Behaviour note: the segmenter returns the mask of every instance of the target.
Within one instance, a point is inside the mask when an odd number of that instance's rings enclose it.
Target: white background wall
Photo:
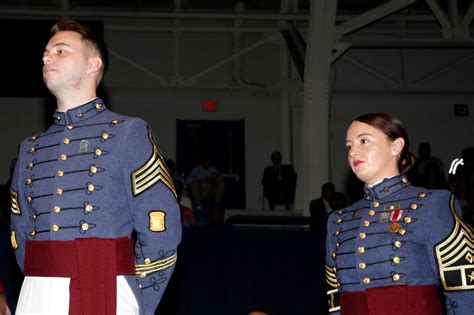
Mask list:
[[[179,63],[175,63],[175,47],[171,33],[149,32],[128,32],[108,31],[105,36],[112,51],[110,69],[105,81],[106,99],[113,110],[123,114],[142,117],[147,120],[153,129],[164,154],[169,158],[176,159],[176,119],[223,120],[245,120],[246,204],[248,209],[260,209],[262,205],[262,188],[260,183],[264,167],[270,164],[269,154],[274,150],[282,150],[292,140],[291,152],[283,155],[286,163],[291,155],[298,172],[299,142],[299,125],[301,110],[301,83],[294,84],[281,77],[282,69],[280,58],[281,41],[273,41],[244,56],[241,61],[240,78],[264,87],[238,85],[238,77],[234,77],[232,62],[199,79],[194,87],[166,87],[150,75],[138,70],[126,59],[162,76],[169,85],[196,73],[232,54],[234,45],[231,34],[194,33],[181,36]],[[473,146],[474,124],[473,94],[471,90],[474,85],[473,49],[416,50],[384,49],[352,49],[334,65],[334,92],[332,96],[330,127],[331,179],[339,190],[344,191],[344,175],[348,170],[344,145],[345,129],[352,118],[367,112],[390,112],[399,116],[405,123],[410,135],[413,154],[420,142],[431,142],[433,155],[440,157],[448,168],[450,162],[465,146]],[[3,183],[7,181],[10,162],[16,153],[16,146],[20,140],[46,127],[43,122],[45,108],[43,99],[0,98],[2,138],[2,148],[0,156],[0,178]],[[292,117],[287,117],[281,97],[282,86],[289,86]],[[204,99],[218,100],[219,108],[215,113],[202,113],[201,104]],[[469,103],[470,117],[454,117],[454,103]],[[242,40],[242,48],[263,39],[262,34],[245,34]],[[285,127],[291,119],[293,133],[288,135]]]

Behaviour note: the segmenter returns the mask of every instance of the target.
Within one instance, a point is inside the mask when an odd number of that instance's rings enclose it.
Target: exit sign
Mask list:
[[[217,101],[213,100],[206,100],[208,99],[204,100],[202,104],[202,108],[204,112],[216,112],[218,108],[218,104]]]

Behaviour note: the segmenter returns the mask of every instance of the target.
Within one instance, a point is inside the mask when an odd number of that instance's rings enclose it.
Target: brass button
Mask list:
[[[363,279],[363,283],[367,285],[370,284],[371,281],[370,278],[367,277]]]
[[[361,239],[365,239],[366,237],[366,233],[363,233],[363,232],[359,234],[359,238]]]
[[[343,210],[341,208],[339,211],[338,209],[338,214],[343,214]]]
[[[53,225],[52,228],[53,231],[57,232],[59,230],[59,226],[57,225]]]
[[[335,259],[336,257],[336,253],[334,252],[332,252],[332,258]]]
[[[365,269],[366,268],[366,264],[364,262],[360,262],[359,264],[359,268],[361,269]]]
[[[56,188],[56,193],[57,195],[61,195],[63,192],[63,190],[59,188],[57,190]]]
[[[32,197],[31,196],[27,196],[27,201],[30,205],[32,201]]]
[[[364,253],[365,252],[365,248],[362,246],[360,247],[358,247],[358,252],[360,253]]]
[[[65,127],[70,130],[74,128],[75,127],[71,124],[69,124]]]
[[[406,184],[409,182],[407,178],[406,177],[402,177],[401,181]]]
[[[93,165],[93,166],[90,167],[90,172],[94,174],[97,172],[97,167]]]
[[[375,201],[372,203],[373,207],[377,208],[375,207],[379,207],[380,203],[376,201]]]
[[[58,170],[56,174],[57,174],[57,176],[61,177],[65,174],[64,173],[62,170]]]
[[[59,213],[61,210],[62,209],[58,206],[55,206],[53,209],[53,210],[55,213]]]
[[[416,210],[418,207],[418,205],[413,203],[411,205],[410,203],[410,207],[412,210]]]
[[[35,236],[36,234],[36,229],[33,229],[30,233],[31,236]]]
[[[337,219],[336,223],[340,224],[341,222],[342,224],[342,218],[338,218],[340,219]]]
[[[118,120],[113,120],[111,121],[112,125],[116,125],[118,122]]]
[[[95,155],[100,156],[102,152],[101,150],[97,148],[96,150],[95,148]]]
[[[60,159],[64,161],[65,160],[67,159],[67,155],[65,154],[61,154],[60,157]]]
[[[395,240],[394,245],[396,248],[400,248],[402,245],[401,241],[396,241]]]
[[[91,212],[93,210],[93,206],[90,204],[86,204],[84,209],[85,209],[86,212]]]
[[[88,184],[87,186],[87,190],[91,192],[94,191],[95,187],[93,184]]]
[[[420,193],[419,193],[418,197],[421,198],[425,198],[426,197],[426,193],[422,192]]]
[[[404,218],[404,222],[407,223],[407,224],[412,222],[412,221],[411,217],[408,216]]]
[[[140,274],[140,278],[145,278],[147,274],[145,273],[147,272],[143,272],[141,273]]]
[[[366,220],[364,222],[363,220],[363,224],[366,228],[367,227],[370,225],[370,221]]]
[[[392,259],[393,263],[398,264],[399,264],[401,260],[400,257],[396,256]]]
[[[109,134],[107,132],[103,132],[101,135],[102,139],[106,140],[107,139],[109,138]]]
[[[81,225],[81,229],[85,231],[86,231],[90,228],[89,227],[88,223],[84,223]]]
[[[95,107],[97,110],[101,109],[102,105],[103,104],[97,103],[96,102]]]
[[[32,163],[28,163],[27,166],[27,168],[31,170],[34,166],[34,164]]]
[[[392,277],[393,281],[399,281],[400,279],[400,275],[398,274],[394,274]]]
[[[30,154],[31,153],[35,152],[36,148],[34,147],[33,146],[30,150]]]
[[[35,141],[37,139],[37,135],[33,135],[31,138],[31,140]]]
[[[33,221],[35,221],[37,217],[36,215],[33,215],[32,218]]]
[[[374,216],[375,214],[375,210],[371,209],[371,211],[370,209],[368,213],[370,216]]]
[[[403,235],[407,232],[406,231],[405,229],[401,229],[397,232],[401,235]]]
[[[26,181],[27,186],[28,185],[31,185],[32,183],[32,178],[28,178]]]
[[[69,144],[70,140],[69,138],[64,138],[63,141],[64,144]]]
[[[340,230],[338,229],[335,233],[336,236],[340,234]]]
[[[336,248],[339,248],[340,247],[340,243],[338,242],[336,242]]]
[[[151,261],[149,258],[146,258],[144,261],[145,264],[148,265],[152,262]]]

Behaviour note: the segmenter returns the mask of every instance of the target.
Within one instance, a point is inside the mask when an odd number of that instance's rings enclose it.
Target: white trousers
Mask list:
[[[70,278],[56,277],[31,277],[27,276],[24,280],[21,290],[15,315],[68,315],[69,309],[69,288]],[[117,276],[117,315],[139,315],[139,307],[135,297],[124,276]]]

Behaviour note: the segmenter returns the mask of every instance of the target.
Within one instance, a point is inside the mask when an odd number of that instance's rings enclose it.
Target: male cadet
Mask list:
[[[26,275],[20,296],[16,314],[154,314],[174,268],[177,257],[177,246],[181,238],[180,214],[173,183],[149,126],[141,119],[126,117],[109,111],[101,99],[96,96],[96,89],[107,67],[107,47],[87,28],[72,20],[60,20],[52,27],[52,35],[43,53],[43,77],[46,85],[57,100],[57,110],[54,115],[55,123],[46,131],[22,141],[10,191],[12,206],[11,239],[18,262]],[[134,229],[137,236],[135,248],[130,237]]]

